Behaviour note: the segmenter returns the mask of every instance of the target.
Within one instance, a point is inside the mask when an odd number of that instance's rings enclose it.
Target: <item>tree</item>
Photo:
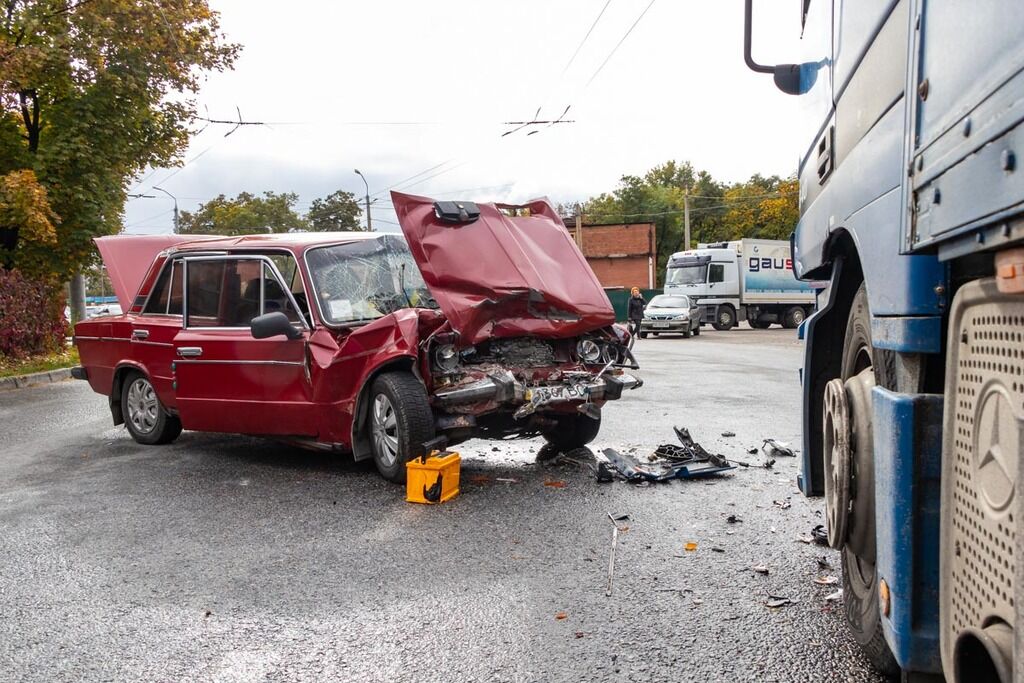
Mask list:
[[[308,229],[309,225],[293,208],[299,197],[294,193],[276,193],[267,190],[261,197],[245,192],[239,193],[233,200],[221,195],[203,204],[194,212],[182,211],[179,220],[179,233],[198,234],[231,235],[300,232]]]
[[[314,231],[360,231],[364,229],[359,220],[361,210],[359,204],[352,192],[339,190],[323,198],[314,199],[305,217],[308,223],[308,229]]]
[[[220,35],[217,16],[203,0],[0,0],[0,177],[15,171],[32,171],[41,187],[45,188],[56,239],[53,244],[45,243],[48,265],[55,277],[65,278],[93,255],[91,238],[120,231],[127,183],[145,167],[177,164],[189,138],[188,126],[195,116],[194,95],[204,72],[230,68],[239,49]],[[19,231],[10,246],[14,251],[40,234],[39,230]]]

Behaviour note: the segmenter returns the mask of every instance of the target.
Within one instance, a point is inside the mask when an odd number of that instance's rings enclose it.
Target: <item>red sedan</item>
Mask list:
[[[306,233],[228,237],[169,235],[100,238],[97,242],[124,313],[77,323],[74,336],[84,366],[75,373],[108,398],[115,425],[124,423],[135,440],[145,444],[169,443],[184,429],[280,437],[352,453],[357,460],[372,457],[384,478],[404,482],[406,462],[420,453],[425,442],[444,434],[452,444],[471,437],[542,436],[563,450],[588,444],[599,432],[602,405],[641,385],[624,328],[614,324],[614,312],[601,286],[550,204],[540,200],[521,207],[448,202],[392,193],[404,235],[375,233]]]

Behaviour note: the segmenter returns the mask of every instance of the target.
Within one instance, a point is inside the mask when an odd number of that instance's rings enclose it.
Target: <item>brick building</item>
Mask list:
[[[591,267],[604,287],[609,288],[617,287],[630,288],[634,286],[642,288],[654,288],[657,278],[656,269],[656,238],[655,225],[651,223],[611,224],[584,224],[577,230],[574,217],[564,218],[567,228],[574,237]]]

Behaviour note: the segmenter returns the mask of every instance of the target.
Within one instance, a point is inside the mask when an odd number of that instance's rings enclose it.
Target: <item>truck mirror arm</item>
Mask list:
[[[795,64],[781,64],[773,66],[761,65],[754,61],[752,57],[752,0],[745,0],[744,29],[744,59],[748,68],[757,73],[768,73],[773,74],[776,86],[784,93],[798,95],[806,91],[801,88],[801,65]]]

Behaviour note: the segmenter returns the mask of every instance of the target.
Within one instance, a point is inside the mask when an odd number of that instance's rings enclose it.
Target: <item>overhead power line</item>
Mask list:
[[[616,44],[601,64],[587,82],[584,88],[588,87],[600,73],[616,52],[644,17],[653,5],[656,0],[651,0],[649,3],[622,37]]]

